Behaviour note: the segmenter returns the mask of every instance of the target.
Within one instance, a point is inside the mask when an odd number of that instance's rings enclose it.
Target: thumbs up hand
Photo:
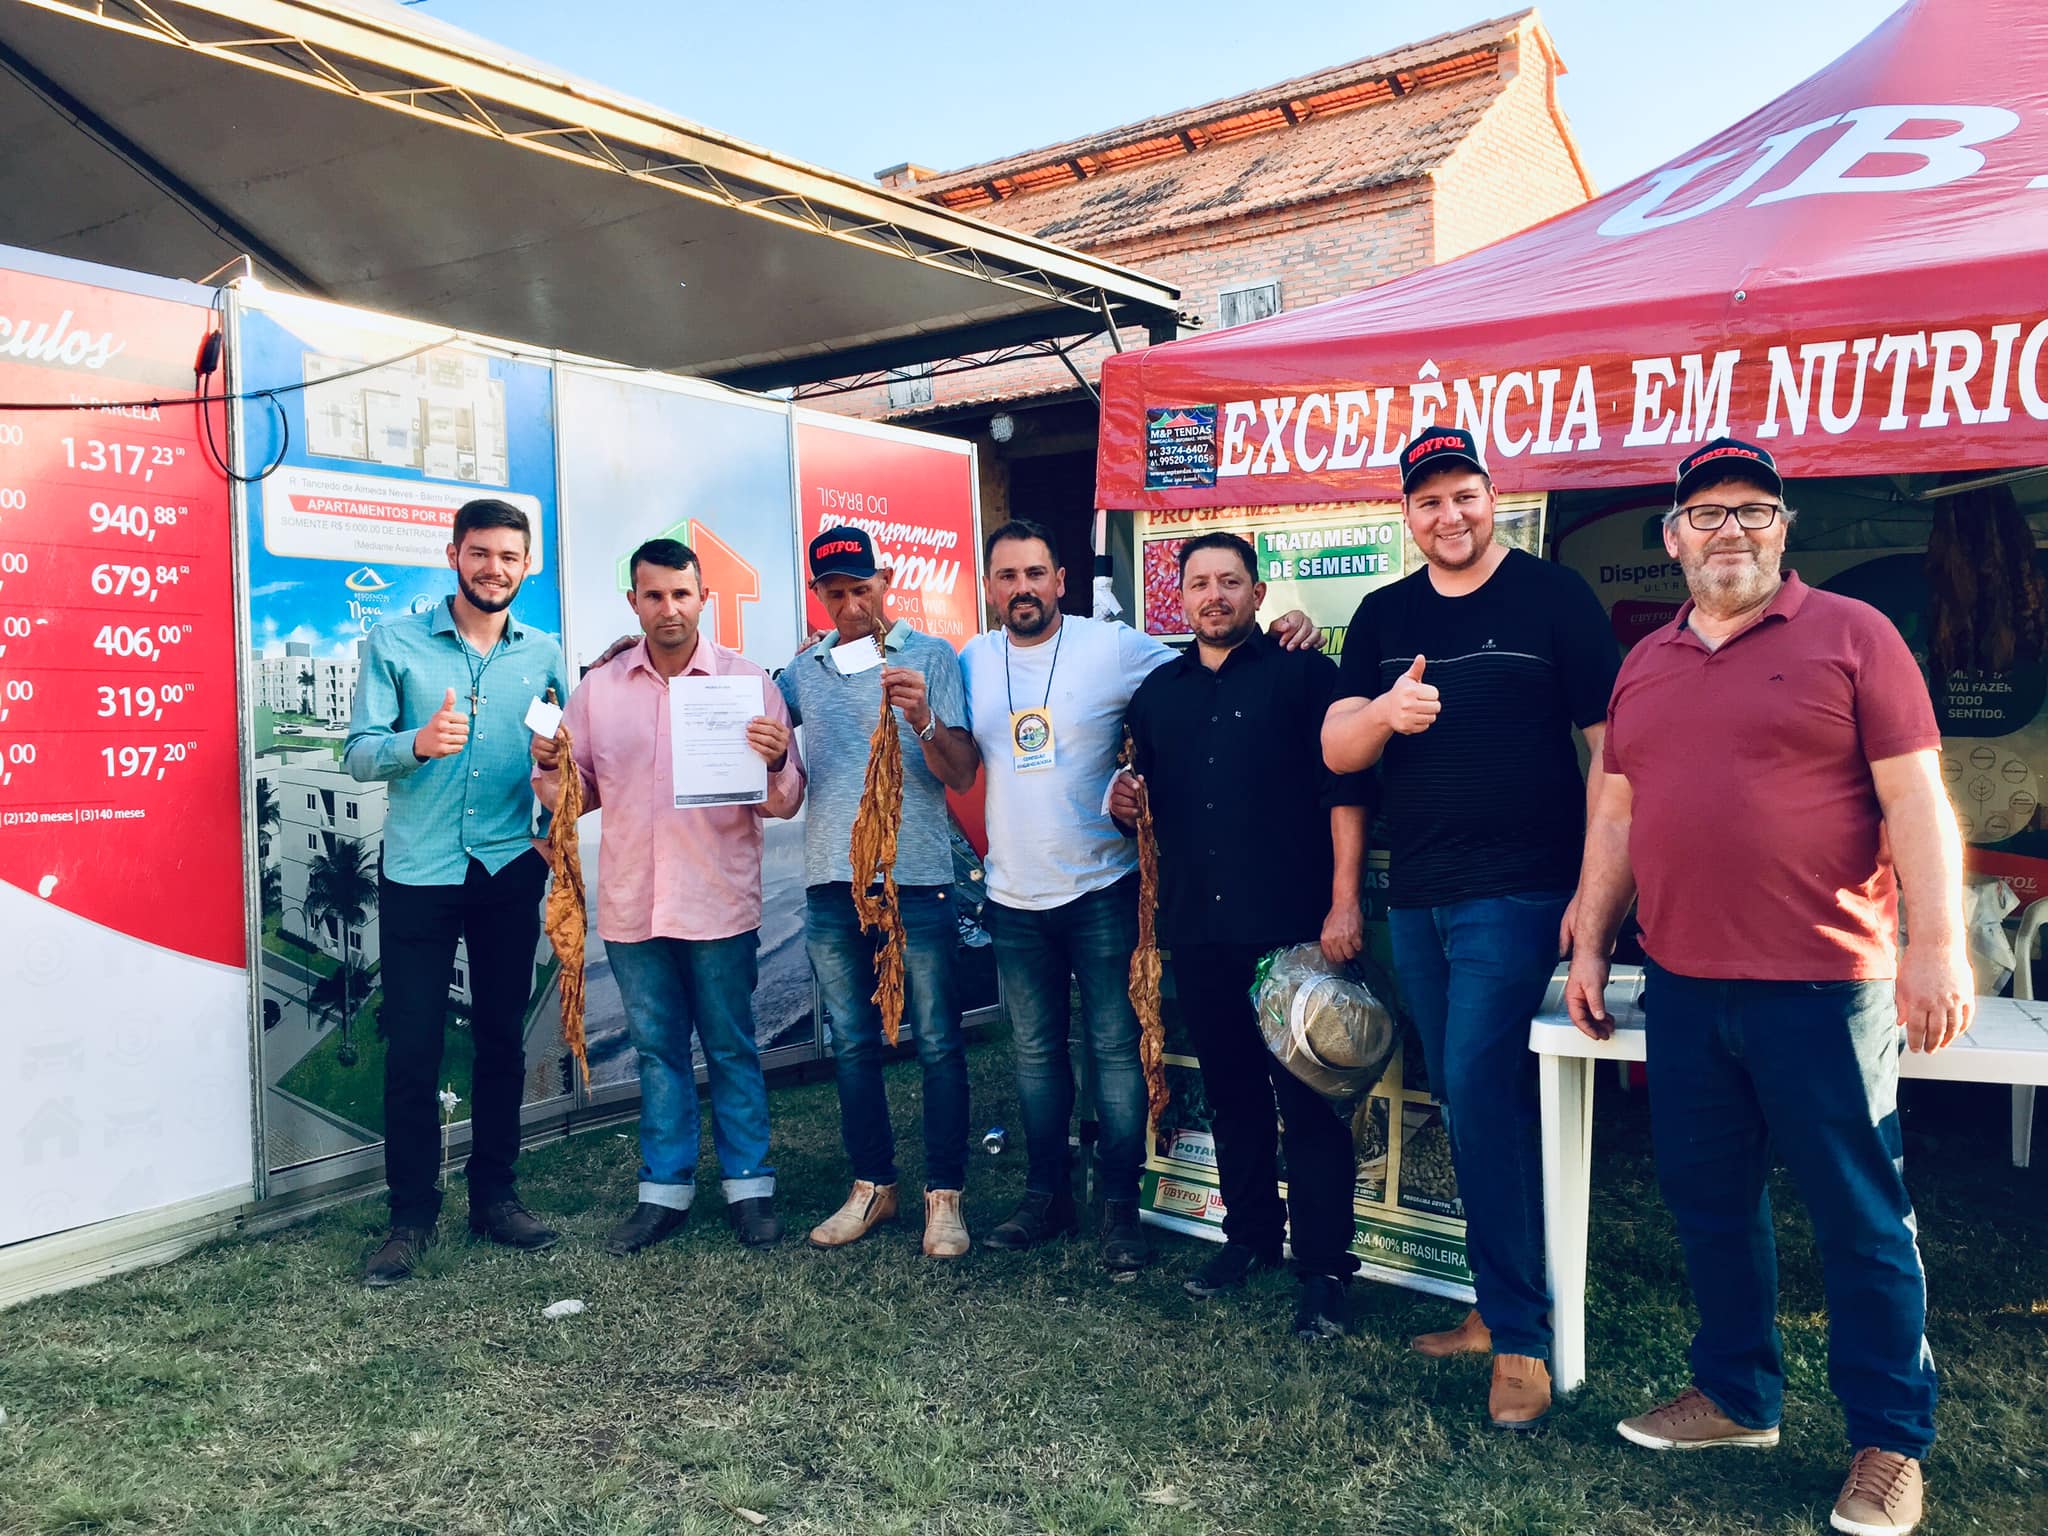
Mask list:
[[[423,761],[460,754],[466,747],[470,728],[468,716],[458,708],[456,690],[448,688],[440,709],[415,735],[413,746],[414,756]]]
[[[1439,689],[1422,681],[1427,658],[1418,654],[1409,668],[1398,678],[1385,698],[1386,717],[1392,730],[1400,734],[1418,734],[1428,729],[1441,712]]]

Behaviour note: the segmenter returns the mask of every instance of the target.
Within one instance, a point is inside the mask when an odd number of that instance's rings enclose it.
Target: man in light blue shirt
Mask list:
[[[467,502],[457,513],[446,556],[457,577],[457,593],[429,612],[387,621],[370,630],[343,759],[354,778],[390,785],[379,888],[385,1064],[386,1171],[391,1203],[391,1234],[366,1267],[365,1284],[383,1287],[407,1279],[432,1237],[440,1208],[438,1091],[449,986],[458,940],[466,941],[472,998],[472,1150],[466,1169],[472,1231],[524,1250],[549,1247],[558,1237],[523,1208],[513,1186],[524,1075],[523,1036],[548,865],[532,844],[534,809],[525,714],[535,698],[568,696],[562,652],[554,638],[515,619],[509,609],[532,563],[526,514],[501,500]]]
[[[898,1213],[897,1168],[881,1065],[881,1020],[875,1003],[877,938],[862,931],[852,897],[851,832],[862,797],[872,738],[886,698],[892,706],[903,753],[902,814],[894,870],[905,940],[905,1022],[914,1033],[922,1067],[926,1174],[924,1253],[932,1258],[959,1258],[971,1243],[961,1212],[968,1131],[968,1084],[954,967],[958,929],[951,896],[953,872],[946,790],[971,788],[979,759],[964,725],[965,703],[957,660],[949,646],[899,620],[888,628],[878,654],[873,638],[884,614],[891,571],[878,565],[869,535],[851,527],[824,530],[808,546],[813,589],[836,626],[824,641],[800,653],[777,678],[792,717],[804,729],[804,757],[810,775],[806,833],[806,947],[821,997],[832,1019],[842,1130],[854,1180],[845,1204],[809,1234],[814,1247],[837,1248],[857,1240]],[[848,659],[864,652],[865,666]]]

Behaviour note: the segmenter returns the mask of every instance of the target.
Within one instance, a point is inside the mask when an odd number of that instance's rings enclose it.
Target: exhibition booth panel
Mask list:
[[[81,1280],[374,1182],[382,1161],[384,1048],[378,884],[386,832],[386,786],[353,778],[342,758],[367,637],[379,622],[430,611],[452,591],[446,534],[458,506],[487,495],[521,508],[534,528],[533,566],[513,606],[518,621],[561,641],[573,680],[637,625],[626,603],[631,549],[657,535],[682,539],[700,555],[710,597],[705,631],[774,671],[807,639],[802,545],[819,526],[852,521],[870,530],[899,574],[898,612],[959,646],[980,629],[976,489],[970,444],[798,410],[785,401],[287,295],[244,279],[218,291],[0,250],[0,899],[16,938],[0,968],[0,1021],[23,1068],[0,1085],[20,1177],[0,1193],[0,1299]],[[617,991],[594,931],[588,957],[588,1084],[562,1042],[556,956],[537,945],[526,1025],[525,1126],[543,1135],[630,1110],[639,1086]],[[756,1026],[767,1065],[796,1065],[830,1050],[802,942],[802,818],[768,827]],[[956,840],[971,1000],[984,1013],[997,1003],[980,908],[979,801],[960,801]],[[455,1158],[468,1143],[470,975],[460,947],[448,979],[444,1149]],[[590,881],[602,879],[601,810],[580,828]]]

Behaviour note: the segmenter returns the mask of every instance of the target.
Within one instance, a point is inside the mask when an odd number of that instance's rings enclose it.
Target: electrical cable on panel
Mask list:
[[[209,393],[202,383],[219,369],[224,333],[219,324],[221,301],[216,297],[213,307],[216,322],[203,339],[194,366],[194,393],[185,397],[152,397],[143,399],[52,402],[0,401],[0,412],[93,411],[197,407],[201,416],[207,453],[224,476],[241,485],[266,479],[281,466],[290,444],[289,420],[279,401],[279,397],[384,369],[463,340],[460,334],[453,332],[388,358],[362,364],[316,379],[230,393]],[[275,410],[282,441],[272,461],[256,474],[244,475],[232,470],[216,441],[209,406],[250,402],[263,399]]]

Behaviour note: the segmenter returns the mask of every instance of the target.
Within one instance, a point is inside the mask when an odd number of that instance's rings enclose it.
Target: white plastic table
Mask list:
[[[1607,991],[1607,1009],[1617,1028],[1609,1041],[1594,1041],[1576,1030],[1562,1009],[1563,975],[1557,976],[1530,1032],[1530,1049],[1538,1054],[1547,1266],[1552,1303],[1552,1376],[1559,1392],[1574,1390],[1585,1377],[1585,1290],[1590,1199],[1592,1109],[1595,1068],[1600,1062],[1636,1062],[1645,1060],[1644,1015],[1636,1000],[1642,987],[1639,968],[1616,967]],[[1948,1048],[1933,1054],[1906,1052],[1900,1057],[1902,1078],[2013,1084],[2012,1152],[2015,1166],[2028,1166],[2034,1086],[2048,1086],[2048,1003],[1980,997],[1972,1028]]]

